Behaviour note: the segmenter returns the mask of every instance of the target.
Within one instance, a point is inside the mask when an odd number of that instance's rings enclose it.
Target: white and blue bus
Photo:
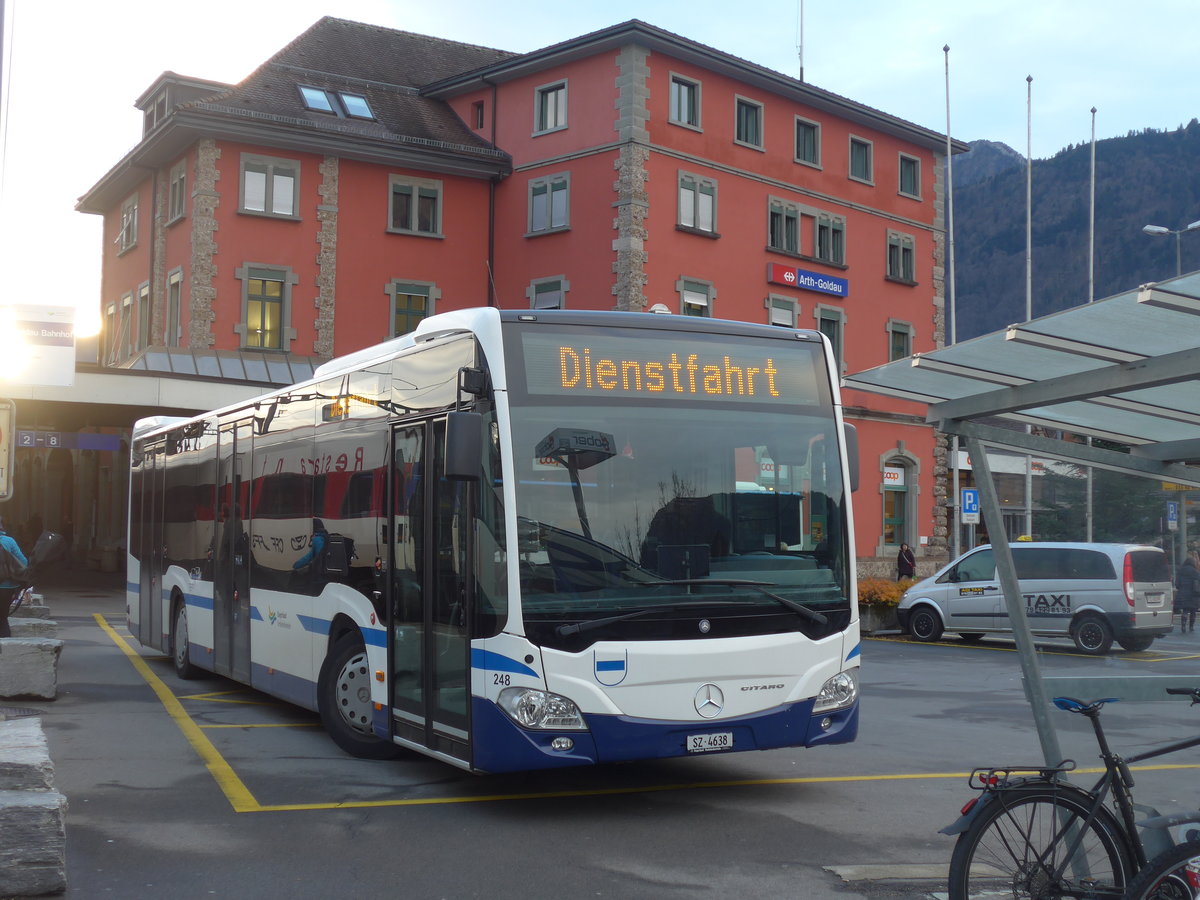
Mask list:
[[[852,741],[857,733],[859,651],[849,478],[857,468],[854,430],[843,422],[834,360],[820,333],[711,319],[615,312],[509,311],[487,308],[428,317],[414,333],[324,364],[310,381],[190,419],[142,419],[132,441],[128,547],[128,624],[141,643],[169,653],[181,678],[210,671],[315,711],[338,746],[359,757],[384,758],[408,749],[481,773]]]

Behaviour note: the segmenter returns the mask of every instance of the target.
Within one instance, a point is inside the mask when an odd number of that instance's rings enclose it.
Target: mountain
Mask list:
[[[1176,275],[1176,240],[1180,242],[1182,272],[1200,270],[1200,231],[1175,237],[1147,235],[1142,230],[1147,223],[1178,229],[1200,219],[1200,123],[1196,119],[1174,131],[1149,130],[1096,142],[1095,300]],[[955,158],[953,170],[957,332],[959,342],[1025,320],[1026,248],[1026,158],[1002,143],[975,141],[970,152]],[[1090,143],[1067,147],[1051,158],[1032,161],[1032,305],[1034,318],[1088,301]]]

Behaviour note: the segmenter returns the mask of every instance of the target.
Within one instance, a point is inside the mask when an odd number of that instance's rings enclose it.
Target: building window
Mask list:
[[[133,318],[134,314],[133,293],[122,296],[119,329],[119,338],[117,342],[118,352],[118,361],[128,359],[133,353],[133,329],[134,325]]]
[[[684,172],[679,172],[679,196],[678,223],[681,228],[710,233],[715,233],[717,185],[715,181]]]
[[[687,279],[682,279],[676,283],[676,289],[680,295],[680,311],[682,315],[702,317],[709,317],[713,316],[712,305],[716,295],[711,282]]]
[[[394,175],[389,178],[391,199],[388,232],[433,236],[441,236],[442,182],[437,180],[406,178]]]
[[[735,142],[756,148],[761,149],[763,145],[763,109],[762,104],[744,98],[738,97],[735,101]]]
[[[569,207],[570,177],[568,172],[529,180],[529,234],[551,231],[569,228]]]
[[[678,75],[671,75],[670,82],[669,120],[672,123],[700,129],[700,83]]]
[[[851,137],[849,148],[849,178],[873,184],[873,146],[871,142],[859,138]]]
[[[390,337],[396,337],[413,332],[423,319],[434,314],[436,302],[442,294],[434,282],[416,282],[395,280],[389,284],[385,290],[391,301],[390,324]]]
[[[533,280],[526,292],[532,309],[558,309],[565,308],[565,301],[566,293],[569,289],[569,285],[564,276],[556,276]]]
[[[800,246],[800,214],[798,206],[776,198],[769,198],[768,245],[770,249],[792,254],[799,254]]]
[[[815,256],[818,260],[838,265],[845,265],[845,222],[843,218],[825,214],[821,214],[816,217]]]
[[[362,95],[346,92],[339,92],[338,95],[347,116],[355,118],[371,119],[375,118],[366,97]]]
[[[887,327],[889,346],[889,362],[907,358],[912,355],[912,327],[910,323],[889,319]]]
[[[920,159],[902,154],[899,157],[899,192],[903,195],[919,200],[921,195],[920,172]]]
[[[295,329],[290,326],[292,289],[300,278],[288,268],[254,264],[246,264],[235,270],[235,277],[242,281],[242,318],[233,329],[242,336],[242,347],[279,350],[288,350],[296,335]]]
[[[118,331],[117,307],[116,303],[109,303],[105,309],[104,322],[101,337],[101,356],[102,364],[107,366],[112,365],[115,361],[114,357],[117,345]]]
[[[164,344],[169,347],[181,347],[182,329],[182,271],[177,270],[169,274],[167,285],[167,305],[166,328],[164,336]]]
[[[186,179],[187,165],[186,161],[182,161],[170,170],[169,181],[168,222],[173,222],[183,217],[186,210]]]
[[[903,543],[911,543],[908,538],[907,512],[909,491],[907,482],[911,471],[902,459],[890,459],[885,463],[883,485],[883,542],[885,546],[896,547]]]
[[[567,83],[563,81],[537,88],[535,92],[535,124],[534,133],[538,134],[567,128]]]
[[[150,344],[151,309],[150,296],[150,285],[146,283],[139,287],[136,318],[137,328],[137,335],[136,350],[145,350]]]
[[[307,86],[299,86],[300,91],[305,107],[311,110],[333,113],[334,108],[331,96],[326,90]]]
[[[792,328],[797,327],[799,309],[797,303],[794,299],[773,295],[767,297],[766,306],[768,313],[768,324],[779,327]]]
[[[121,218],[120,231],[117,238],[119,252],[123,253],[135,247],[137,243],[139,197],[135,194],[124,201],[121,208]]]
[[[298,161],[243,155],[242,160],[242,191],[240,211],[253,214],[294,218],[298,215],[298,188],[300,165]]]
[[[829,339],[835,360],[840,370],[844,370],[845,366],[844,355],[844,323],[845,315],[840,309],[824,306],[818,306],[814,311],[817,329]]]
[[[910,235],[888,231],[887,260],[887,279],[902,282],[909,284],[915,284],[915,239]]]
[[[820,124],[800,117],[795,118],[795,161],[816,167],[820,167]]]
[[[477,101],[472,104],[472,116],[475,130],[480,130],[484,127],[485,117],[485,109],[483,101]]]

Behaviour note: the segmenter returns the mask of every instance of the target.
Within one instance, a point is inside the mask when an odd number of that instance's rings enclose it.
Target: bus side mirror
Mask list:
[[[856,492],[859,488],[859,450],[856,426],[849,423],[843,423],[845,438],[847,461],[849,473],[849,488],[851,492]]]
[[[445,478],[452,480],[478,480],[481,473],[483,453],[482,442],[483,423],[481,413],[459,411],[447,413],[446,423],[445,466]]]

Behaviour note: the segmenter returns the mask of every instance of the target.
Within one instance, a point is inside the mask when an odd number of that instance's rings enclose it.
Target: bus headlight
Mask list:
[[[574,702],[563,696],[536,689],[511,687],[503,690],[498,699],[498,705],[516,722],[525,728],[544,730],[588,730],[581,712]]]
[[[843,708],[852,705],[858,698],[858,674],[857,669],[851,669],[834,675],[824,683],[818,695],[813,708],[813,713],[825,712]]]

